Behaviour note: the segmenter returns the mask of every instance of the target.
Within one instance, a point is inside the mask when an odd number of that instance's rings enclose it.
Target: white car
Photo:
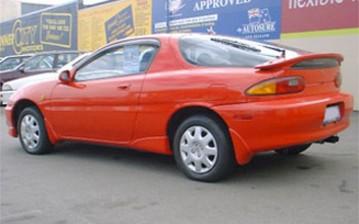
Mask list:
[[[4,83],[0,92],[0,100],[1,104],[6,105],[11,95],[20,88],[25,85],[44,81],[56,79],[58,78],[58,74],[63,70],[71,70],[71,69],[76,63],[90,54],[91,53],[84,53],[86,54],[82,54],[61,68],[56,72],[52,72],[39,74],[13,80]]]

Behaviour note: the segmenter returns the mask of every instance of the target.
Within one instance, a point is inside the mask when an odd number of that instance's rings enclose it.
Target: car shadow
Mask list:
[[[75,158],[77,159],[88,160],[99,162],[104,162],[108,163],[112,165],[119,165],[129,167],[135,169],[142,169],[148,172],[149,170],[154,172],[157,171],[173,173],[177,173],[177,168],[174,160],[172,156],[163,155],[131,149],[126,148],[122,148],[111,146],[91,144],[74,142],[65,142],[56,146],[52,153],[50,155]]]
[[[247,165],[238,166],[234,174],[234,178],[229,181],[249,182],[253,180],[262,182],[273,181],[280,181],[293,180],[295,177],[298,178],[303,175],[308,175],[304,172],[310,172],[313,174],[316,172],[321,172],[319,171],[326,168],[325,164],[329,162],[320,157],[309,152],[305,152],[302,154],[294,156],[281,156],[276,153],[272,152],[266,152],[255,155],[251,161]]]
[[[124,148],[73,142],[66,142],[58,145],[50,155],[58,157],[67,157],[84,160],[109,163],[112,165],[121,165],[131,169],[140,170],[144,170],[147,172],[161,172],[166,175],[177,176],[183,178],[180,171],[176,166],[173,156],[157,154]],[[255,155],[251,162],[246,165],[237,166],[237,167],[230,177],[223,181],[227,183],[244,183],[253,181],[256,182],[273,182],[287,180],[291,180],[294,175],[305,175],[304,171],[318,172],[325,167],[322,163],[333,163],[333,161],[328,161],[314,154],[308,155],[306,153],[295,156],[282,156],[272,152],[268,152]]]

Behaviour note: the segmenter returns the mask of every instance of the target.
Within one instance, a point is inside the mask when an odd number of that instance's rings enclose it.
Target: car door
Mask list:
[[[55,131],[60,135],[66,138],[81,140],[88,140],[111,143],[126,142],[132,138],[136,116],[138,109],[139,96],[145,76],[146,69],[149,67],[150,60],[146,62],[146,66],[141,66],[142,55],[150,50],[155,50],[156,46],[135,43],[109,47],[92,56],[80,65],[74,76],[74,81],[68,84],[59,83],[53,90],[51,98],[51,118]]]

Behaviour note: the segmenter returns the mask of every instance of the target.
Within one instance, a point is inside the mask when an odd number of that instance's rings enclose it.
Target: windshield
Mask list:
[[[52,54],[50,55],[39,55],[32,58],[25,62],[24,66],[25,70],[41,70],[50,69],[53,67],[54,61],[55,56]]]
[[[189,35],[181,37],[179,46],[183,57],[188,62],[194,65],[213,67],[254,67],[277,58],[292,57],[299,54],[291,50],[281,47],[273,45],[245,40],[241,39],[222,36]]]
[[[66,70],[70,70],[77,64],[78,64],[90,55],[92,54],[90,52],[86,53],[80,55],[56,71],[60,73],[62,71]]]

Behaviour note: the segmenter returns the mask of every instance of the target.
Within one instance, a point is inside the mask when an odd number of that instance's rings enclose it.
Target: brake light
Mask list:
[[[254,86],[250,87],[246,92],[246,94],[251,96],[270,95],[277,95],[284,94],[297,93],[303,91],[305,87],[305,82],[303,78],[301,77],[295,76],[297,77],[292,77],[276,78],[267,80],[254,85]]]
[[[336,75],[335,80],[335,85],[337,88],[341,88],[340,87],[342,83],[342,76],[340,72]]]

